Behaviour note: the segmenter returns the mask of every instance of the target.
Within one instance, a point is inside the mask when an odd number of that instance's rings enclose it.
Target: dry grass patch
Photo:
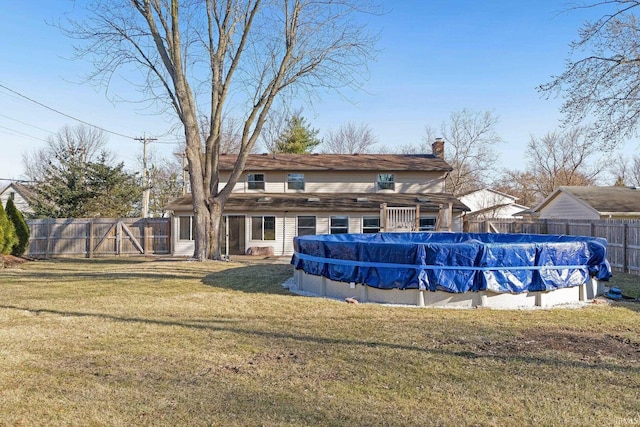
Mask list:
[[[0,273],[0,425],[223,425],[227,426],[340,425],[622,425],[640,421],[640,321],[637,303],[601,304],[579,309],[529,310],[452,310],[393,307],[368,304],[349,305],[339,301],[291,295],[279,285],[292,274],[290,265],[245,262],[209,263],[162,261],[140,258],[30,262]],[[633,290],[638,278],[616,276],[614,285]]]

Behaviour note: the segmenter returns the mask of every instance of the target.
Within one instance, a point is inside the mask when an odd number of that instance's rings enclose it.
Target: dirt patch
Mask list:
[[[436,348],[445,348],[452,345],[459,346],[463,349],[462,353],[483,357],[499,355],[506,357],[550,353],[563,354],[584,361],[601,361],[613,359],[633,363],[640,361],[640,343],[620,335],[584,332],[562,331],[545,331],[529,330],[524,335],[507,340],[480,340],[475,338],[462,340],[450,339],[435,343]]]
[[[13,268],[27,261],[26,259],[20,257],[16,257],[11,255],[0,255],[0,268]]]

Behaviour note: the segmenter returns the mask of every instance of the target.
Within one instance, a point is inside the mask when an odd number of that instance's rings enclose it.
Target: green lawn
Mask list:
[[[640,303],[594,304],[579,309],[493,310],[430,309],[360,304],[291,295],[279,285],[292,275],[291,266],[264,262],[200,263],[133,258],[73,259],[31,262],[0,272],[0,425],[35,425],[298,426],[302,425],[369,426],[486,425],[640,425]],[[640,277],[616,275],[610,284],[621,287],[626,294],[640,297]]]

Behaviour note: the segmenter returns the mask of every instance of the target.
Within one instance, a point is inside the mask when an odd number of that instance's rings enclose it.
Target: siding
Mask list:
[[[560,191],[557,196],[548,202],[547,205],[540,209],[540,218],[550,218],[589,219],[600,219],[599,214],[595,211],[574,198]]]
[[[360,171],[338,171],[330,173],[319,171],[304,171],[305,193],[376,193],[377,174],[385,171],[364,172]],[[249,171],[244,173],[234,187],[233,192],[240,193],[273,193],[296,192],[298,190],[287,190],[287,172],[275,171]],[[395,193],[441,193],[445,190],[442,172],[424,172],[403,171],[394,173],[395,187]],[[248,190],[246,179],[247,173],[265,173],[265,190]],[[229,175],[228,173],[222,173],[220,177],[222,186],[226,185]]]

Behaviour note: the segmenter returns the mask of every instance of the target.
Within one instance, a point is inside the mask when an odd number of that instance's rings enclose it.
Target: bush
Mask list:
[[[9,219],[1,203],[0,204],[0,227],[4,235],[2,241],[0,241],[0,254],[6,255],[10,254],[14,244],[16,244],[18,240],[16,232],[12,222]]]
[[[15,256],[22,256],[26,251],[29,243],[30,231],[26,222],[21,212],[17,208],[13,200],[9,199],[6,205],[6,214],[8,218],[13,225],[15,232],[17,236],[17,240],[11,248],[11,254]]]

